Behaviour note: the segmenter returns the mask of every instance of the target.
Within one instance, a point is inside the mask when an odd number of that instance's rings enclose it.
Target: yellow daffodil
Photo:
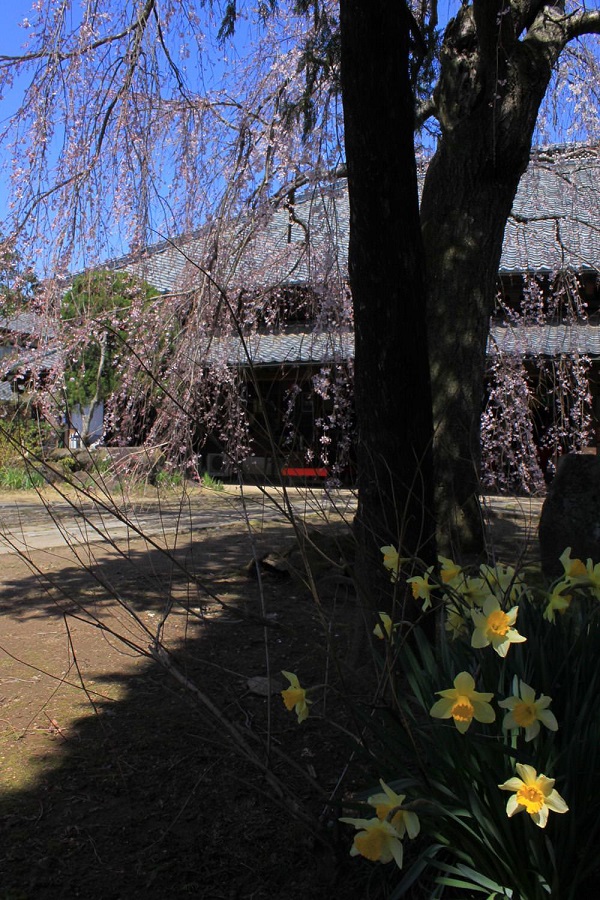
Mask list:
[[[571,552],[572,548],[568,547],[559,558],[564,570],[565,576],[570,579],[576,579],[586,576],[586,566],[581,559],[571,559]]]
[[[568,812],[568,807],[564,800],[553,787],[556,780],[548,778],[542,774],[538,776],[536,770],[528,765],[516,763],[516,767],[519,777],[513,776],[499,786],[500,789],[514,792],[507,802],[506,811],[509,817],[522,811],[527,812],[538,827],[545,828],[550,810],[560,814]]]
[[[309,713],[308,705],[311,701],[306,698],[306,691],[302,688],[296,675],[293,673],[282,670],[282,674],[289,680],[290,687],[280,692],[288,712],[294,709],[297,715],[300,724],[308,717]]]
[[[376,624],[373,630],[373,634],[380,639],[390,639],[396,626],[394,625],[390,616],[386,613],[381,611],[377,613],[380,623]]]
[[[533,688],[516,678],[517,683],[515,695],[499,702],[501,708],[509,710],[503,721],[503,730],[510,730],[525,729],[525,740],[529,741],[535,738],[540,730],[540,723],[553,732],[558,729],[558,724],[554,715],[548,708],[552,698],[541,694],[536,701]]]
[[[461,566],[455,563],[450,559],[442,556],[438,556],[438,560],[440,564],[440,576],[442,584],[451,586],[455,586],[456,582],[461,578],[462,572]]]
[[[598,599],[600,599],[600,563],[594,564],[593,559],[588,559],[586,565],[586,572],[585,579],[578,579],[578,582],[590,587],[594,595]]]
[[[544,611],[543,616],[549,622],[554,623],[556,613],[564,614],[570,605],[572,599],[572,595],[563,593],[568,587],[570,582],[566,580],[556,583],[548,597],[548,603]]]
[[[467,621],[457,607],[451,603],[446,605],[446,615],[445,628],[450,634],[451,640],[455,640],[466,632],[467,628]]]
[[[339,821],[353,825],[357,828],[358,832],[355,836],[350,852],[352,856],[361,855],[374,862],[378,861],[384,863],[394,860],[400,869],[402,868],[403,860],[403,846],[399,835],[395,828],[388,822],[375,817],[370,819],[349,818],[343,817]]]
[[[481,611],[473,609],[471,613],[475,627],[471,640],[471,646],[479,649],[491,644],[500,657],[505,657],[507,653],[511,643],[519,643],[527,640],[514,627],[519,607],[515,606],[507,612],[503,611],[496,597],[490,597],[484,603]]]
[[[493,566],[482,564],[480,567],[480,574],[489,587],[492,593],[497,599],[509,601],[515,603],[519,598],[525,589],[525,584],[521,576],[517,574],[516,570],[509,566],[503,566],[497,563]]]
[[[467,606],[472,607],[475,605],[481,607],[487,598],[491,596],[489,587],[484,578],[475,576],[466,576],[456,589]]]
[[[465,733],[469,727],[473,718],[482,723],[492,723],[495,719],[495,712],[489,703],[493,696],[492,693],[474,691],[475,683],[470,673],[462,672],[455,677],[453,688],[435,692],[442,698],[435,702],[430,711],[431,717],[446,719],[452,718],[459,733]]]
[[[401,839],[406,833],[411,840],[416,837],[420,830],[420,824],[418,816],[414,812],[402,808],[405,800],[405,795],[400,795],[393,791],[384,781],[380,779],[380,784],[382,792],[369,797],[367,803],[374,807],[378,819],[388,821],[396,830]]]
[[[423,603],[422,610],[425,611],[432,606],[431,599],[431,593],[434,589],[436,585],[429,583],[429,576],[433,570],[433,567],[429,567],[423,576],[414,576],[406,580],[411,586],[412,594],[414,599],[423,599]]]
[[[394,546],[389,545],[379,548],[383,554],[383,565],[389,572],[391,581],[396,582],[398,578],[400,570],[401,562],[397,549]]]

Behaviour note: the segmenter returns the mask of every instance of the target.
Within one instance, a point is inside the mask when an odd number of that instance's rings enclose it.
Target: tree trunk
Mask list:
[[[435,560],[432,482],[432,428],[425,311],[424,264],[420,227],[413,136],[414,109],[408,69],[409,21],[404,4],[398,0],[341,0],[342,84],[350,214],[349,269],[354,308],[355,344],[355,405],[358,434],[358,507],[355,525],[359,545],[358,580],[363,599],[375,610],[389,607],[390,582],[381,565],[380,546],[393,543],[404,556]]]
[[[524,20],[520,6],[488,0],[463,6],[447,27],[442,48],[440,77],[434,97],[441,134],[437,151],[427,170],[421,205],[421,218],[428,278],[428,325],[435,433],[434,443],[438,545],[444,555],[483,550],[483,526],[479,509],[480,418],[482,410],[486,347],[502,249],[504,231],[520,179],[528,164],[537,116],[555,63],[568,37],[565,19],[548,3],[531,4],[531,19]]]
[[[480,421],[483,405],[486,346],[494,300],[505,225],[519,180],[503,185],[472,167],[472,142],[462,151],[449,152],[444,144],[429,166],[421,209],[428,274],[428,315],[435,438],[435,497],[440,552],[450,557],[463,551],[479,552],[482,548],[483,528],[479,507]]]

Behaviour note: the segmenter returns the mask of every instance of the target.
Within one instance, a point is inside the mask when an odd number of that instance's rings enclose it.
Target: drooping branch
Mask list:
[[[137,33],[144,30],[149,19],[156,6],[156,0],[146,0],[145,6],[128,27],[114,34],[107,35],[97,40],[68,52],[59,50],[54,47],[50,49],[43,47],[39,51],[17,55],[0,55],[0,69],[9,65],[20,65],[39,60],[52,60],[53,64],[66,62],[94,52],[104,46],[121,41],[133,33]]]

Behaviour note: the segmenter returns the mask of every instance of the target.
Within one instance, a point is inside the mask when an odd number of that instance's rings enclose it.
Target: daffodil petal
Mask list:
[[[540,728],[540,724],[538,720],[535,720],[532,724],[525,727],[525,741],[528,742],[532,740],[539,734]]]
[[[535,693],[534,689],[525,683],[521,681],[520,684],[520,690],[519,692],[522,699],[525,703],[530,704],[534,703],[535,699]]]
[[[538,812],[532,813],[530,815],[532,819],[537,826],[541,828],[545,828],[548,819],[549,811],[548,806],[544,804]]]
[[[283,670],[282,669],[282,673],[288,680],[292,688],[300,688],[298,677],[293,673]]]
[[[466,720],[454,719],[455,725],[460,734],[464,734],[469,729],[472,719]]]
[[[508,800],[506,806],[506,812],[508,817],[511,817],[515,814],[523,809],[518,802],[516,798],[516,794],[513,794]]]
[[[442,698],[434,703],[430,710],[430,716],[437,718],[446,719],[450,718],[452,714],[452,710],[454,703],[452,699],[448,699]]]
[[[522,787],[524,783],[522,779],[516,776],[512,776],[502,784],[498,785],[500,789],[505,790],[516,792]]]
[[[515,767],[522,780],[524,784],[528,785],[536,782],[537,778],[537,773],[535,769],[531,766],[527,764],[517,763]]]
[[[475,689],[475,683],[473,677],[467,672],[463,671],[456,676],[454,680],[454,686],[456,691],[460,694],[468,695]]]
[[[476,628],[473,633],[471,639],[471,646],[475,649],[481,649],[488,646],[490,642],[485,634],[482,629]]]
[[[357,829],[366,827],[371,821],[370,819],[350,817],[339,817],[338,821],[355,826]]]
[[[474,718],[481,723],[490,723],[495,721],[496,714],[492,706],[488,703],[473,699],[472,702],[474,710]]]
[[[410,839],[414,839],[420,832],[420,821],[418,816],[413,811],[406,811],[404,814],[404,822],[406,827],[406,831]]]
[[[558,723],[555,716],[553,712],[547,709],[542,709],[538,711],[538,718],[549,730],[554,731],[558,730]]]
[[[554,789],[546,799],[546,806],[553,811],[561,814],[570,811],[566,803],[560,794]]]
[[[402,869],[403,863],[403,846],[401,840],[392,840],[389,845],[389,848],[394,859],[399,869]]]

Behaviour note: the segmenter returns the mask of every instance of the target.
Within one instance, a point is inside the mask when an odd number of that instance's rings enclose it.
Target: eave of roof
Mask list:
[[[263,368],[281,367],[286,365],[303,366],[321,366],[354,358],[354,334],[347,330],[337,333],[307,332],[250,335],[243,340],[237,336],[214,339],[205,355],[199,354],[199,362],[215,363],[219,361],[233,367],[246,368],[253,366]],[[554,357],[578,354],[600,359],[600,325],[559,323],[539,326],[515,326],[496,324],[491,325],[487,348],[488,358],[504,354],[531,357],[539,356]]]
[[[488,339],[487,356],[494,356],[505,354],[527,357],[542,356],[553,358],[564,356],[584,355],[594,358],[600,358],[600,325],[572,323],[551,324],[526,326],[493,325]]]

